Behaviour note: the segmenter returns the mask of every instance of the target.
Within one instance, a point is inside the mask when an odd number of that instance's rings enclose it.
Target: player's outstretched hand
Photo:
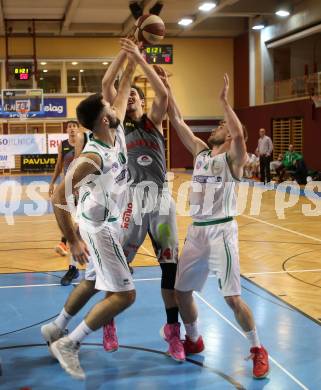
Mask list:
[[[73,257],[79,264],[83,265],[88,262],[88,261],[90,254],[85,242],[83,240],[79,239],[72,243],[69,242],[70,250]]]
[[[136,61],[142,60],[143,58],[141,53],[140,52],[139,48],[136,43],[132,40],[127,38],[121,38],[120,40],[121,48],[126,51],[126,52],[128,56],[133,58]]]
[[[225,73],[224,76],[224,85],[221,91],[220,96],[219,96],[221,101],[225,103],[226,102],[228,101],[229,82],[229,79],[227,73]]]

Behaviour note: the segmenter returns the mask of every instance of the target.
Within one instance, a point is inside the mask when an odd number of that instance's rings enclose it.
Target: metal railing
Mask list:
[[[271,82],[266,83],[264,89],[264,103],[273,102],[283,100],[289,100],[317,95],[321,95],[321,72],[299,77],[286,80]]]

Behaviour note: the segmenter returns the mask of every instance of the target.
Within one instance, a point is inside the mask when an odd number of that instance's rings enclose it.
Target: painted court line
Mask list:
[[[321,243],[321,239],[313,236],[307,235],[303,233],[290,229],[262,220],[261,219],[250,216],[249,215],[241,214],[240,216],[244,217],[248,219],[254,220],[261,223],[277,228],[281,230],[289,232],[305,238],[307,238]]]
[[[308,269],[304,270],[291,270],[275,271],[259,272],[249,273],[245,273],[241,275],[248,276],[260,275],[277,274],[281,274],[296,273],[300,273],[317,272],[321,272],[321,269]]]
[[[19,288],[23,288],[42,287],[50,287],[61,286],[61,284],[59,283],[49,283],[47,284],[39,284],[21,285],[2,286],[0,286],[0,289]],[[160,281],[161,279],[160,277],[157,277],[153,278],[145,278],[133,279],[134,282],[151,281]],[[72,283],[72,285],[77,285],[80,283]],[[1,273],[0,275],[1,277]]]
[[[222,319],[226,322],[243,337],[246,338],[242,331],[238,328],[222,314],[216,309],[199,294],[196,292],[194,292],[195,296],[196,296],[206,305]],[[305,390],[309,390],[307,387],[288,371],[270,355],[269,354],[269,359],[279,368],[287,375],[299,386],[303,389]]]

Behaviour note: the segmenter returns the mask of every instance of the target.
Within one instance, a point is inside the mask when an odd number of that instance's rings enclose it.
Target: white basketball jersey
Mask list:
[[[82,153],[85,157],[87,153],[97,154],[101,157],[102,165],[100,168],[100,174],[93,176],[93,180],[81,187],[78,208],[78,214],[79,218],[83,218],[89,221],[96,222],[113,221],[121,216],[126,204],[127,176],[127,152],[124,131],[121,125],[116,130],[115,144],[112,146],[104,143],[92,137],[86,145]]]
[[[211,150],[204,150],[196,157],[192,179],[190,195],[190,213],[194,221],[209,221],[228,217],[235,216],[237,211],[236,202],[235,184],[239,181],[233,177],[228,164],[226,152],[212,157]]]

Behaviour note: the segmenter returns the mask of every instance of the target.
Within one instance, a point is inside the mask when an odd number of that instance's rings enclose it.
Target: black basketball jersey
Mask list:
[[[64,175],[66,175],[66,173],[70,165],[74,158],[75,151],[74,150],[74,146],[71,145],[68,140],[66,140],[62,141],[61,147],[62,149],[62,158]]]
[[[165,181],[166,171],[165,148],[165,142],[163,136],[148,117],[145,113],[139,121],[135,121],[126,116],[124,122],[124,126],[128,157],[129,180],[135,185],[144,181],[153,181],[159,188],[163,187]]]

